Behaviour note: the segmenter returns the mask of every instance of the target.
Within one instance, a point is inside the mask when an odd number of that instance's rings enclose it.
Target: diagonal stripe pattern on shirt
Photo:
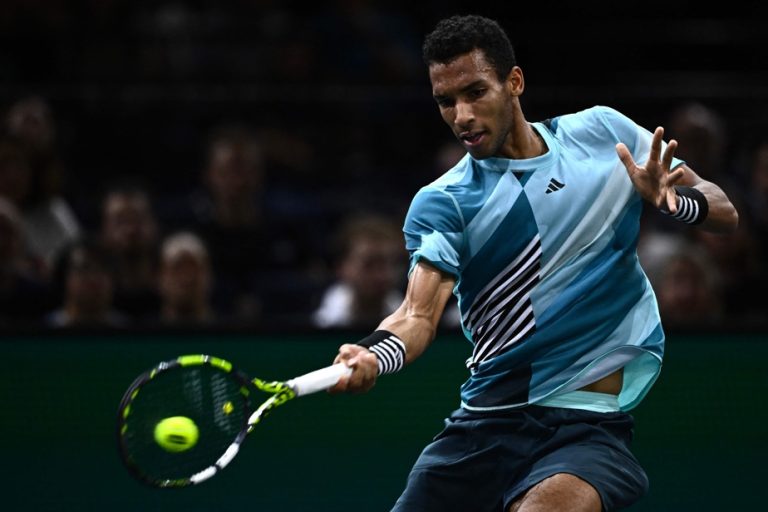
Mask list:
[[[541,244],[537,234],[516,259],[483,289],[474,302],[464,320],[466,326],[472,333],[475,346],[472,363],[478,363],[491,358],[535,331],[535,320],[530,295],[531,291],[540,280]]]

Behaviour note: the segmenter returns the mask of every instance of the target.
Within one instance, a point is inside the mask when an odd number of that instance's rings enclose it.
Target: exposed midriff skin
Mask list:
[[[620,393],[623,383],[623,369],[620,369],[615,372],[599,380],[579,389],[585,391],[617,395]]]

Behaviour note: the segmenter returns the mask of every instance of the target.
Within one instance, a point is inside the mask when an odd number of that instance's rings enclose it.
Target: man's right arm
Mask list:
[[[389,331],[400,339],[405,346],[405,359],[406,365],[419,357],[434,339],[438,325],[446,304],[450,297],[455,283],[455,278],[451,275],[443,272],[425,262],[418,262],[412,271],[404,301],[398,309],[380,323],[378,329]],[[364,347],[353,344],[346,344],[341,346],[335,362],[345,362],[354,372],[348,377],[343,377],[331,392],[364,392],[372,388],[378,375],[378,363],[376,355]]]

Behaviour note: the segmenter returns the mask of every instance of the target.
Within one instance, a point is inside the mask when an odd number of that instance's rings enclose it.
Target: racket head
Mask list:
[[[225,467],[237,453],[248,432],[248,420],[253,412],[251,394],[252,384],[247,376],[233,367],[228,361],[206,355],[187,355],[163,362],[139,376],[125,392],[118,411],[117,432],[119,451],[123,463],[136,479],[153,487],[168,488],[180,488],[196,484],[206,480]],[[192,447],[182,451],[166,451],[155,440],[155,427],[161,420],[176,416],[182,416],[193,420],[199,432],[196,443]]]

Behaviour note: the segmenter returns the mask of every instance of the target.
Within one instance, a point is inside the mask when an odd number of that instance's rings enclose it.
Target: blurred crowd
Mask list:
[[[202,325],[218,323],[252,325],[285,323],[296,325],[313,323],[323,327],[356,327],[369,325],[398,305],[405,276],[406,259],[397,221],[380,212],[353,214],[335,234],[320,215],[284,214],[268,205],[263,142],[247,127],[222,125],[211,132],[198,187],[183,196],[153,197],[143,183],[130,177],[110,177],[98,194],[98,219],[90,230],[58,188],[62,171],[56,148],[56,130],[52,113],[43,98],[31,97],[13,104],[6,114],[0,152],[0,319],[5,326],[41,323],[52,327],[83,326]]]
[[[16,86],[2,90],[0,138],[0,327],[113,327],[202,326],[372,328],[402,301],[408,266],[400,225],[413,194],[464,156],[434,113],[419,50],[422,33],[434,21],[363,1],[338,1],[326,10],[316,8],[301,16],[278,1],[246,3],[231,11],[206,2],[82,2],[79,14],[58,1],[37,12],[33,2],[9,1],[0,8],[0,25],[13,41],[40,40],[0,59],[0,70]],[[638,253],[657,294],[664,325],[675,328],[767,326],[768,244],[768,128],[752,117],[737,127],[718,101],[668,101],[651,113],[612,103],[609,96],[601,101],[638,120],[666,126],[666,137],[679,140],[678,155],[703,177],[722,186],[740,210],[740,228],[731,235],[712,235],[683,226],[654,211],[645,211]],[[136,89],[108,88],[112,80],[123,85],[127,79],[154,84],[144,98]],[[534,96],[531,111],[549,116],[568,112],[547,110],[545,98]],[[185,102],[163,105],[167,91],[192,95]],[[451,330],[460,326],[453,303],[443,324]],[[365,84],[339,93],[333,84]],[[88,38],[104,34],[103,45],[88,44]],[[227,31],[226,45],[210,35]]]
[[[53,112],[42,97],[30,97],[12,104],[5,113],[0,149],[0,319],[3,325],[91,326],[214,325],[271,325],[278,324],[368,328],[401,303],[408,265],[400,227],[408,199],[391,197],[396,206],[387,210],[350,210],[346,216],[323,214],[320,206],[309,207],[311,190],[295,190],[309,196],[295,199],[304,206],[286,214],[284,205],[272,207],[266,177],[264,141],[245,126],[222,126],[211,131],[198,187],[182,197],[154,197],[142,182],[129,176],[110,177],[97,195],[98,220],[89,230],[60,189],[63,170],[57,151],[57,134]],[[768,238],[768,137],[755,139],[735,162],[723,155],[726,132],[715,112],[700,104],[688,104],[675,111],[667,124],[669,137],[680,141],[679,156],[706,178],[722,185],[740,209],[740,228],[731,235],[715,235],[683,226],[652,210],[646,213],[638,252],[656,291],[665,324],[678,326],[756,325],[764,321],[768,305],[763,291],[768,283],[765,261]],[[434,163],[447,169],[462,156],[459,144],[438,148]],[[287,193],[275,190],[279,199]]]

